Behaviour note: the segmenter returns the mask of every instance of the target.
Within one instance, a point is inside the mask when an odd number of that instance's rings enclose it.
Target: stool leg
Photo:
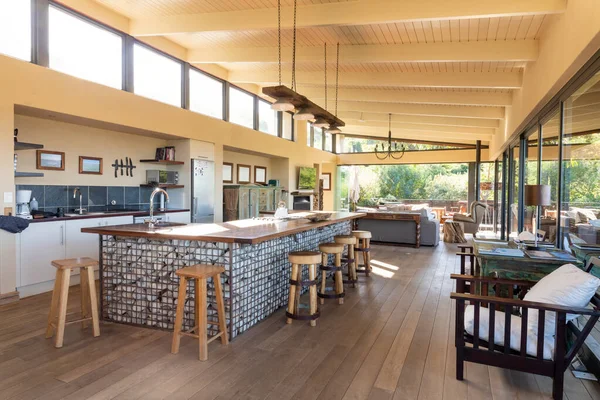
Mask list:
[[[310,315],[314,315],[317,311],[317,290],[316,285],[311,285],[309,288],[310,310]],[[315,263],[314,264],[309,265],[309,280],[316,280],[317,272]],[[316,326],[318,320],[311,320],[310,323],[311,326]]]
[[[366,276],[368,277],[371,271],[370,258],[370,252],[365,252],[364,256],[365,256],[366,259],[365,264],[366,272]],[[370,239],[365,239],[366,246],[365,247],[365,248],[370,249]]]
[[[89,300],[91,307],[93,334],[93,336],[96,337],[100,335],[99,321],[98,310],[98,303],[97,299],[95,282],[94,271],[93,267],[87,267],[85,268],[87,275],[88,290],[89,296]]]
[[[81,312],[82,318],[88,318],[90,311],[89,299],[88,286],[88,282],[86,270],[85,268],[80,268],[80,294]],[[81,322],[82,329],[86,329],[87,325],[87,321],[85,320]]]
[[[295,308],[295,300],[296,286],[294,285],[290,285],[289,289],[288,308],[288,313],[292,314],[296,314],[297,312]],[[294,280],[297,274],[298,266],[297,264],[292,264],[292,268],[291,272],[290,279]],[[293,320],[292,319],[288,317],[286,321],[287,324],[291,324]]]
[[[61,275],[61,284],[60,297],[58,307],[58,317],[56,333],[55,342],[55,347],[60,349],[63,345],[64,334],[66,319],[66,313],[67,309],[68,295],[70,279],[70,270],[63,270]]]
[[[337,270],[336,272],[335,270],[335,284],[336,294],[340,294],[344,292],[343,283],[343,278],[341,270]],[[337,267],[341,267],[341,253],[337,253],[336,255],[335,253],[335,258],[334,265]],[[341,297],[337,299],[339,304],[343,304],[345,300]]]
[[[200,298],[198,302],[199,310],[198,332],[199,338],[199,360],[204,361],[208,360],[208,349],[207,326],[207,283],[206,279],[199,279],[199,292],[195,295]]]
[[[194,321],[195,333],[199,335],[200,308],[200,306],[199,301],[200,297],[196,295],[200,292],[199,284],[200,286],[200,282],[198,279],[194,279],[194,289],[195,287],[194,294],[195,292],[194,299],[194,314],[195,318]]]
[[[50,309],[48,319],[47,327],[45,337],[48,338],[52,337],[54,329],[51,324],[55,322],[57,316],[57,312],[60,295],[61,289],[62,273],[62,269],[57,269],[56,274]]]
[[[322,275],[321,285],[321,289],[320,293],[325,295],[326,291],[326,287],[327,275],[326,271],[322,271],[321,275]],[[321,265],[325,265],[324,266],[328,264],[328,258],[327,254],[323,253],[322,256],[322,261]],[[320,303],[322,306],[325,302],[325,298],[320,298]]]
[[[355,282],[357,279],[356,263],[355,256],[354,245],[350,244],[349,246],[348,244],[348,258],[353,260],[355,260],[348,264],[350,279],[353,280],[352,286],[353,288],[357,287]]]
[[[228,336],[226,320],[223,292],[221,280],[221,275],[213,276],[213,279],[215,284],[215,288],[217,307],[218,312],[219,328],[220,332],[222,332],[221,341],[222,345],[226,345],[229,343]]]
[[[186,296],[187,286],[187,278],[182,276],[180,279],[177,305],[173,336],[171,353],[176,354],[178,353],[180,345],[180,334],[182,325],[184,310]],[[198,293],[195,294],[198,296]]]
[[[295,312],[299,314],[300,306],[299,308],[300,303],[300,299],[302,292],[301,286],[297,288],[295,294]],[[298,267],[296,279],[299,282],[303,281],[302,280],[302,265],[299,265]]]

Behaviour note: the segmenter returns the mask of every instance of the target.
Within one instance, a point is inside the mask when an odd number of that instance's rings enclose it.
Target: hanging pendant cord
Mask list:
[[[279,86],[281,86],[282,82],[282,67],[281,46],[281,0],[278,0],[278,62],[279,82]]]
[[[296,32],[297,4],[297,0],[294,0],[294,4],[293,27],[293,44],[292,67],[292,90],[296,91]]]
[[[338,41],[337,46],[337,50],[336,71],[336,83],[335,104],[335,115],[337,118],[338,108],[338,100],[339,80],[339,63],[340,49],[340,45]]]
[[[325,91],[325,110],[326,112],[328,107],[327,94],[328,89],[327,86],[327,44],[325,41],[324,46],[324,67],[325,85],[324,83]]]

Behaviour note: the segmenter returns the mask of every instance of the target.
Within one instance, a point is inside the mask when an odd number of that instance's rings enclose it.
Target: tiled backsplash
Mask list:
[[[74,191],[77,187],[81,190],[83,207],[91,211],[98,211],[106,209],[107,207],[116,208],[140,207],[145,208],[149,208],[149,200],[153,189],[149,187],[130,186],[70,186],[48,185],[17,185],[16,190],[32,190],[32,198],[36,198],[40,210],[55,212],[59,207],[67,210],[71,210],[79,207],[79,194],[74,199],[73,195]],[[158,195],[155,199],[155,206],[159,207]],[[114,200],[115,204],[111,204]]]

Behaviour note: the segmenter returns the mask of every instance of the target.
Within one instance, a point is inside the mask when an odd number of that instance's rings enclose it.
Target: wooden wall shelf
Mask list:
[[[14,175],[15,178],[20,177],[43,177],[44,175],[44,173],[32,172],[16,172],[15,170]]]
[[[41,144],[38,144],[22,142],[16,142],[15,140],[14,145],[14,150],[23,150],[38,149],[42,149],[45,147]]]
[[[145,159],[139,161],[142,163],[160,164],[163,165],[184,165],[184,161],[164,160]]]

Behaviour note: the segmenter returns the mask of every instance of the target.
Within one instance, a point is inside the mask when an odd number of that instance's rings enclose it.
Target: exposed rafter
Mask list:
[[[436,132],[432,131],[428,132],[418,131],[407,129],[397,129],[393,128],[393,138],[397,138],[412,139],[417,138],[429,140],[438,140],[442,141],[459,140],[463,140],[470,141],[471,143],[477,140],[487,141],[491,141],[493,134],[481,134],[465,133],[458,130],[454,132],[450,131],[444,132]],[[382,137],[384,138],[388,136],[388,127],[368,127],[352,125],[347,125],[344,128],[344,133],[352,135],[368,135]]]
[[[467,118],[475,118],[499,120],[504,118],[504,107],[464,107],[456,106],[434,105],[401,104],[387,103],[362,102],[358,101],[341,101],[338,107],[339,111],[351,111],[371,113],[388,113],[406,115],[412,115]]]
[[[492,128],[494,129],[499,127],[499,121],[495,119],[462,118],[454,117],[425,116],[421,115],[394,115],[394,121],[399,123],[432,125],[443,126],[466,127],[481,128]],[[368,113],[352,111],[338,112],[339,117],[345,120],[352,120],[357,121],[361,124],[368,125],[371,121],[380,122],[385,122],[387,119],[387,115],[383,113]]]
[[[393,131],[398,130],[402,130],[427,133],[428,132],[458,132],[472,134],[478,134],[491,135],[495,134],[496,129],[494,128],[459,127],[455,126],[433,125],[423,124],[415,124],[392,122],[391,126]],[[388,123],[381,121],[368,121],[363,123],[358,120],[349,119],[344,121],[348,125],[367,128],[388,128]]]
[[[329,25],[354,25],[375,24],[404,21],[418,21],[440,19],[456,19],[562,13],[566,8],[566,0],[505,0],[501,1],[489,0],[474,1],[470,0],[429,0],[409,1],[387,0],[361,0],[344,2],[308,5],[298,7],[298,16],[299,28]],[[131,20],[130,33],[136,36],[148,36],[215,31],[231,31],[277,29],[277,10],[273,8],[224,12],[165,16]],[[288,7],[282,10],[282,29],[292,28],[292,9]]]
[[[429,73],[407,72],[398,73],[386,72],[367,73],[357,72],[344,72],[339,85],[393,87],[423,87],[458,88],[517,89],[521,87],[522,76],[520,72],[449,72]],[[270,86],[278,83],[278,71],[230,71],[229,76],[229,81],[235,83],[252,83],[264,86]],[[315,85],[322,84],[322,72],[297,72],[297,80],[302,83]]]
[[[442,62],[475,61],[535,61],[537,57],[537,40],[520,40],[518,41],[422,43],[406,44],[374,45],[355,45],[341,46],[341,53],[340,62],[345,63],[410,62]],[[278,59],[278,49],[274,47],[262,47],[258,48],[231,48],[197,49],[188,51],[188,61],[192,63],[276,63]],[[323,57],[323,50],[321,46],[298,47],[296,57],[296,62],[321,62]],[[282,58],[286,63],[292,60],[292,49],[286,46],[282,51]]]

